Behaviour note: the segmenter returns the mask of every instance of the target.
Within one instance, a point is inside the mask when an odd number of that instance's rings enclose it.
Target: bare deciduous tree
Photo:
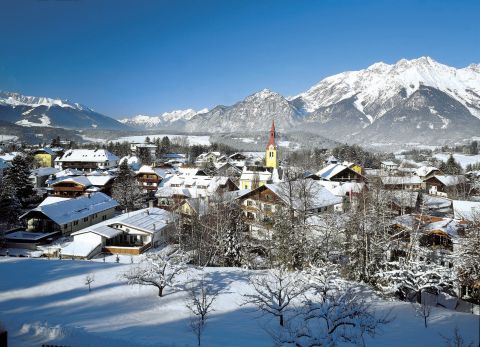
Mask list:
[[[264,274],[260,274],[252,277],[250,282],[254,290],[254,294],[244,294],[244,301],[241,305],[253,304],[260,313],[264,314],[268,314],[278,318],[280,326],[284,326],[287,312],[294,300],[304,293],[305,289],[301,280],[297,274],[281,269],[273,269]]]
[[[87,285],[90,293],[91,290],[91,284],[95,281],[94,274],[90,274],[85,277],[85,285]]]
[[[219,291],[210,283],[206,279],[203,274],[200,279],[194,283],[191,284],[188,289],[189,296],[185,304],[192,314],[190,321],[190,327],[195,334],[197,339],[198,346],[201,346],[201,338],[208,316],[213,310],[213,305],[219,294]]]
[[[161,253],[150,253],[136,265],[131,267],[129,271],[124,274],[128,284],[132,285],[155,286],[158,290],[158,295],[162,298],[165,287],[175,287],[175,280],[177,275],[183,272],[186,268],[186,256],[182,253],[175,253],[170,255]]]

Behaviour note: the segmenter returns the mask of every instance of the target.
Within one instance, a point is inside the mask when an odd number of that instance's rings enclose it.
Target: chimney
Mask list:
[[[157,224],[153,223],[153,228],[154,232],[156,229],[156,225]]]

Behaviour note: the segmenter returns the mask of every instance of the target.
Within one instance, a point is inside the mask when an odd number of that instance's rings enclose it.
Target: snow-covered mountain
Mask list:
[[[417,59],[407,60],[403,59],[394,64],[376,63],[363,70],[344,72],[324,79],[305,92],[293,97],[285,98],[279,94],[266,89],[254,94],[231,106],[218,106],[206,113],[192,117],[186,124],[185,130],[192,131],[233,132],[267,130],[270,120],[274,118],[279,129],[283,131],[300,130],[318,133],[335,140],[344,140],[352,142],[369,142],[374,134],[377,141],[402,141],[415,138],[424,143],[460,140],[480,133],[480,65],[473,64],[465,68],[458,69],[441,64],[428,57],[422,57]]]
[[[119,122],[138,128],[151,129],[155,128],[176,127],[184,127],[186,122],[193,118],[195,115],[204,113],[208,112],[208,109],[203,109],[199,111],[196,111],[192,109],[188,109],[184,110],[177,110],[170,112],[166,112],[158,116],[139,115],[129,118],[120,119]]]
[[[66,100],[54,99],[43,97],[26,96],[16,93],[0,91],[0,120],[4,120],[19,125],[29,127],[41,126],[42,127],[59,127],[69,129],[86,129],[90,128],[107,129],[126,129],[127,126],[111,118],[96,112],[86,106]]]
[[[267,125],[271,124],[272,117],[276,123],[277,129],[284,131],[290,129],[301,121],[303,116],[298,110],[281,95],[267,89],[264,89],[231,106],[218,106],[206,113],[194,116],[186,125],[186,131],[196,131],[196,129],[203,129],[204,131],[221,132],[253,131],[264,130]]]
[[[321,107],[328,107],[348,98],[354,98],[354,107],[373,122],[395,106],[399,98],[408,97],[418,90],[422,85],[438,89],[467,107],[474,117],[480,118],[480,65],[474,64],[462,69],[458,69],[441,64],[429,57],[422,57],[417,59],[409,60],[403,59],[394,64],[376,63],[364,70],[344,72],[324,79],[307,91],[289,99],[293,103],[308,113],[313,112]]]

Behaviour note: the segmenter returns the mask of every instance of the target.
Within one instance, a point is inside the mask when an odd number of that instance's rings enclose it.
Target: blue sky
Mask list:
[[[170,1],[44,0],[1,0],[0,19],[0,90],[14,91],[29,95],[64,98],[85,104],[104,114],[115,117],[142,113],[154,115],[175,109],[212,107],[218,104],[229,105],[263,88],[268,88],[287,96],[299,93],[327,76],[347,70],[359,70],[378,61],[393,63],[402,58],[415,58],[426,54],[440,62],[457,67],[480,62],[480,1],[347,1],[224,0]]]

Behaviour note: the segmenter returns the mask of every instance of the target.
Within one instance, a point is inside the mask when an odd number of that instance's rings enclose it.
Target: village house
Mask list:
[[[383,188],[393,190],[410,190],[412,191],[421,190],[423,185],[423,181],[417,176],[385,176],[380,178]]]
[[[199,167],[204,167],[206,164],[211,163],[216,163],[219,158],[221,157],[221,153],[217,151],[210,151],[212,152],[202,153],[198,155],[195,161],[195,165]]]
[[[316,174],[321,180],[343,182],[349,181],[358,182],[363,182],[366,180],[364,176],[351,168],[347,166],[339,164],[331,164],[318,171]]]
[[[100,253],[109,254],[124,254],[137,255],[142,253],[151,248],[155,248],[165,243],[169,234],[173,229],[174,225],[171,213],[165,210],[158,208],[148,208],[126,213],[125,213],[92,226],[87,227],[72,233],[73,241],[67,246],[62,248],[61,253],[63,257],[82,258],[90,259]]]
[[[62,157],[55,159],[55,167],[61,170],[68,169],[68,168],[86,171],[105,170],[114,168],[118,166],[119,158],[105,149],[97,149],[93,150],[87,149],[72,149],[65,152],[65,153]]]
[[[57,153],[50,148],[49,147],[45,147],[45,148],[38,149],[34,151],[33,152],[34,159],[36,163],[39,167],[54,167],[54,161],[57,156]]]
[[[7,232],[5,238],[10,247],[14,247],[35,249],[37,245],[48,243],[61,236],[68,235],[75,231],[100,222],[112,217],[118,204],[115,200],[102,193],[96,193],[88,196],[84,196],[73,199],[53,197],[48,197],[37,207],[23,214],[20,219],[24,225],[24,229]]]
[[[277,183],[280,180],[279,175],[279,171],[271,168],[261,167],[243,167],[239,180],[239,185],[241,189],[254,189],[260,186],[264,185],[268,183],[274,183],[274,178]],[[274,171],[276,172],[274,176]]]
[[[166,170],[159,168],[153,168],[147,165],[143,165],[136,173],[136,178],[140,188],[144,194],[154,194],[158,188],[159,184],[167,174],[169,174],[172,172],[170,170]]]
[[[429,194],[441,196],[446,197],[454,197],[460,195],[464,195],[468,192],[469,186],[468,181],[466,177],[462,175],[435,175],[425,180],[426,188]]]
[[[130,145],[131,154],[138,157],[143,151],[148,152],[148,154],[154,162],[156,158],[156,154],[157,146],[154,144],[149,143],[131,142]]]
[[[29,178],[34,188],[43,188],[47,186],[47,182],[51,176],[56,174],[60,171],[58,169],[51,167],[41,167],[30,171],[31,172]]]
[[[423,181],[427,180],[427,179],[436,175],[442,175],[443,173],[437,168],[429,166],[423,166],[417,169],[416,168],[415,174]]]
[[[161,183],[155,195],[158,199],[158,206],[168,208],[176,207],[179,203],[186,199],[195,198],[207,198],[214,195],[239,189],[237,187],[229,177],[219,176],[190,175],[184,174],[174,174],[172,175],[167,175]]]
[[[111,195],[111,190],[115,177],[107,173],[103,173],[103,174],[75,176],[66,176],[57,178],[49,182],[47,189],[51,195],[71,198],[96,192],[102,192],[108,195]]]
[[[276,214],[284,207],[293,209],[297,216],[299,211],[307,215],[314,215],[323,212],[330,211],[334,211],[334,206],[342,203],[342,198],[334,195],[321,185],[319,181],[311,180],[298,180],[300,181],[284,182],[273,184],[266,184],[241,195],[238,199],[243,212],[245,222],[249,225],[249,229],[253,237],[261,239],[267,239],[271,237]],[[302,197],[301,191],[308,190],[309,193]],[[292,189],[289,188],[291,183]]]
[[[398,164],[392,161],[382,161],[381,164],[381,170],[383,170],[385,172],[389,172],[397,170],[399,166]]]

